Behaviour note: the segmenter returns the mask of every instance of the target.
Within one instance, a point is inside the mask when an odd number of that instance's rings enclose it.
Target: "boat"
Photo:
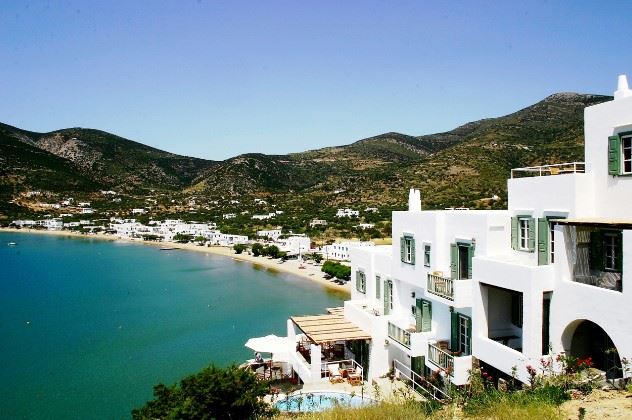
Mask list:
[[[174,247],[161,247],[160,250],[162,251],[177,250],[180,248]]]
[[[14,242],[8,242],[8,244],[6,245],[11,246],[15,246],[18,244]]]

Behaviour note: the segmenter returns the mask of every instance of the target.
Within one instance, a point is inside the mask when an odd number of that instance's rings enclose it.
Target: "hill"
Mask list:
[[[215,197],[237,197],[246,195],[275,196],[299,207],[307,205],[365,205],[402,206],[409,187],[421,188],[425,208],[441,208],[449,206],[464,206],[478,208],[499,208],[506,205],[506,178],[514,167],[583,160],[583,108],[609,100],[609,96],[568,93],[559,93],[509,115],[472,122],[443,133],[415,136],[392,132],[360,140],[350,144],[285,155],[246,154],[218,162],[173,154],[98,130],[73,128],[44,133],[31,132],[0,123],[0,174],[0,199],[6,203],[22,191],[35,189],[53,192],[95,191],[105,189],[141,194],[150,190]],[[494,195],[501,197],[497,202],[488,199]]]

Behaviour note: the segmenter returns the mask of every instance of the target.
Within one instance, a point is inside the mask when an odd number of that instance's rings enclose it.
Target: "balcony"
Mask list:
[[[452,301],[454,300],[454,296],[453,279],[434,274],[428,274],[427,291],[434,294],[449,300]]]
[[[569,163],[564,163],[531,167],[517,168],[511,170],[511,178],[532,177],[549,176],[566,174],[577,173],[585,173],[585,162],[571,162]]]
[[[447,340],[443,341],[435,342],[428,342],[428,361],[433,365],[445,371],[451,383],[458,386],[467,384],[469,381],[469,373],[472,368],[472,355],[461,356],[459,352],[452,352],[446,348],[444,349],[441,347],[446,347]]]
[[[429,297],[433,297],[441,303],[459,308],[471,306],[472,283],[470,279],[464,279],[458,280],[446,277],[439,272],[428,273],[426,290]]]
[[[411,332],[414,332],[414,330],[412,331],[401,328],[393,323],[389,322],[388,325],[388,336],[392,339],[410,350],[411,344]]]

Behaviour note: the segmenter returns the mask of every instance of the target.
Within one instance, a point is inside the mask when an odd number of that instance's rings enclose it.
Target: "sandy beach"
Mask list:
[[[345,293],[350,295],[350,283],[343,285],[339,285],[325,279],[324,275],[319,266],[311,264],[299,264],[298,260],[289,260],[279,264],[278,260],[262,256],[258,257],[253,256],[246,253],[236,254],[232,248],[217,246],[206,247],[193,244],[184,244],[164,241],[162,242],[155,242],[122,238],[111,235],[101,234],[93,234],[89,235],[76,232],[64,231],[54,231],[34,229],[30,229],[0,228],[0,232],[24,233],[85,238],[102,240],[126,242],[158,247],[171,247],[184,250],[212,254],[231,258],[235,260],[247,262],[260,267],[276,272],[288,273],[312,281],[316,282],[329,289]]]

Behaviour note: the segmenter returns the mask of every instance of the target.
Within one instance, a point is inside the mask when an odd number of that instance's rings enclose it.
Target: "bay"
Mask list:
[[[129,418],[131,409],[151,398],[153,385],[160,382],[170,384],[212,363],[223,366],[249,358],[253,354],[243,346],[247,338],[273,333],[284,335],[287,317],[294,314],[321,314],[326,307],[340,306],[345,296],[295,276],[277,273],[225,257],[185,251],[163,251],[146,245],[47,235],[0,233],[0,417],[6,418],[51,419],[114,419]],[[17,247],[6,246],[9,241],[17,242]]]

